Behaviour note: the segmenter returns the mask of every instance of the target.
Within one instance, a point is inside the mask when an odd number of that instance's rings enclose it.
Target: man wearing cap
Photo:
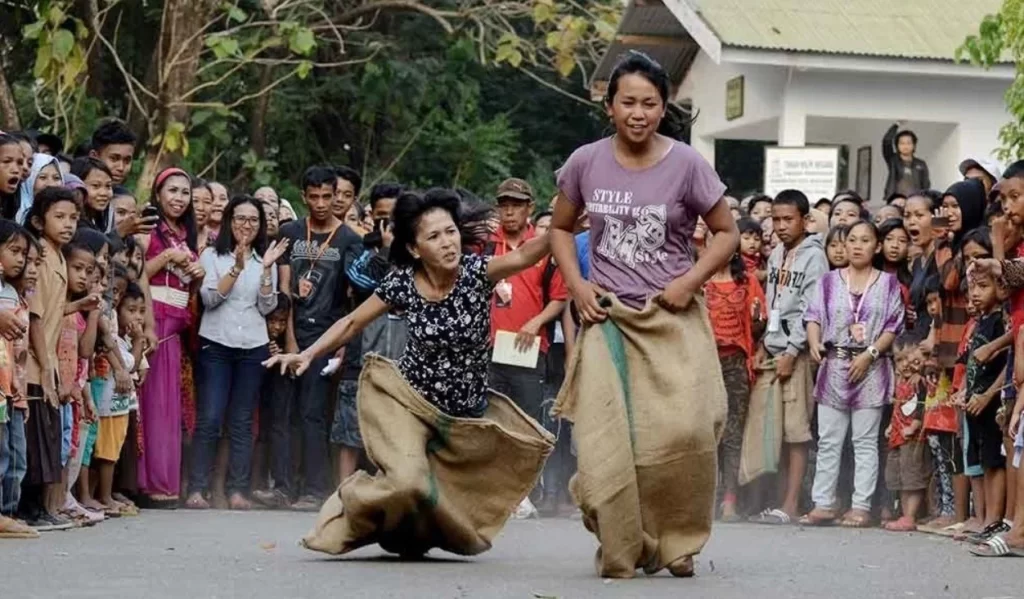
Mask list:
[[[550,342],[546,326],[562,314],[568,294],[560,272],[550,262],[550,257],[546,257],[536,266],[497,283],[491,302],[491,340],[493,344],[498,331],[516,333],[516,348],[526,352],[539,340],[541,354],[546,353]],[[500,222],[497,230],[484,252],[499,256],[512,251],[536,235],[528,220],[534,208],[533,193],[529,184],[522,179],[510,178],[498,187],[497,204]],[[490,370],[490,383],[493,388],[513,399],[526,413],[539,422],[542,416],[544,359],[542,354],[532,367],[516,366],[492,362]]]
[[[993,187],[999,179],[1002,172],[1002,167],[999,162],[988,158],[967,158],[960,163],[959,167],[959,171],[967,180],[972,178],[981,180],[985,187],[986,195],[991,198],[991,194]]]

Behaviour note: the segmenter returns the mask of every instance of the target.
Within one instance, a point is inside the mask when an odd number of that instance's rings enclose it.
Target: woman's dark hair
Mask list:
[[[875,238],[877,243],[881,243],[882,239],[879,232],[879,228],[869,219],[861,219],[847,227],[846,228],[846,237],[857,227],[862,226],[867,226]]]
[[[53,206],[61,202],[69,202],[73,204],[81,211],[81,207],[77,202],[73,191],[67,188],[58,186],[54,186],[45,188],[35,195],[34,201],[25,219],[25,226],[31,233],[37,237],[42,238],[42,227],[37,227],[33,221],[37,219],[44,225],[46,215]]]
[[[748,202],[746,211],[748,215],[752,212],[755,206],[759,203],[768,203],[770,206],[773,202],[773,200],[769,195],[759,194],[752,197]]]
[[[213,192],[210,186],[210,182],[205,179],[197,177],[191,177],[191,187],[193,191],[197,189],[203,188],[210,192],[212,197]]]
[[[404,190],[400,184],[396,183],[380,183],[375,185],[371,188],[369,202],[371,209],[375,207],[378,202],[382,199],[399,197]]]
[[[850,203],[856,206],[859,212],[859,219],[862,221],[870,220],[871,216],[869,211],[865,208],[859,199],[859,197],[845,197],[833,202],[831,205],[829,215],[830,221],[838,206],[844,203]]]
[[[399,267],[411,267],[416,265],[417,261],[409,251],[409,247],[415,244],[417,229],[422,218],[426,213],[436,210],[444,210],[449,214],[460,231],[463,251],[472,246],[482,244],[483,240],[478,227],[471,226],[479,221],[481,214],[474,206],[464,210],[463,201],[457,193],[448,189],[434,188],[421,195],[413,192],[405,192],[399,197],[393,210],[392,219],[394,230],[394,240],[391,247],[390,260]]]
[[[112,178],[112,174],[108,166],[102,161],[98,159],[90,157],[80,157],[73,160],[71,164],[71,173],[77,176],[84,182],[87,176],[94,170],[99,170]]]
[[[896,200],[901,198],[905,200],[908,199],[908,196],[902,193],[896,192],[891,194],[886,198],[885,203],[886,205],[890,205]]]
[[[214,246],[215,252],[219,255],[225,255],[233,253],[237,244],[230,227],[237,207],[244,204],[250,204],[256,208],[259,220],[259,225],[256,236],[252,243],[252,248],[261,258],[267,247],[267,219],[261,202],[247,195],[233,197],[224,209],[221,232],[217,237]]]
[[[357,214],[357,218],[361,223],[364,219],[366,214],[366,210],[364,206],[358,201],[354,201],[349,209],[355,209]]]
[[[74,159],[71,165],[71,174],[77,176],[84,182],[87,176],[94,170],[98,170],[104,173],[112,179],[112,174],[109,168],[105,163],[98,159],[86,156]],[[83,216],[95,226],[102,230],[106,229],[109,221],[111,208],[109,204],[101,213],[94,212],[86,200],[82,207],[83,212]],[[88,192],[86,189],[85,194],[88,200]]]
[[[907,198],[908,203],[915,198],[919,198],[927,200],[929,203],[929,210],[933,211],[941,206],[944,196],[942,192],[932,189],[928,190],[921,190],[910,194]]]
[[[827,205],[830,210],[832,201],[828,198],[823,197],[818,200],[814,205],[814,209],[819,209],[823,204]]]
[[[990,256],[993,254],[993,245],[991,237],[991,230],[985,226],[973,229],[965,234],[960,245],[961,251],[969,243],[973,242],[985,249]]]
[[[25,239],[27,247],[31,247],[36,242],[28,231],[22,226],[11,220],[4,219],[0,219],[0,247],[17,238]],[[16,280],[16,277],[10,277],[9,280]]]
[[[620,57],[609,78],[605,101],[605,106],[611,106],[619,88],[619,81],[623,76],[633,74],[641,76],[648,80],[657,90],[665,108],[665,114],[659,125],[658,133],[674,139],[681,139],[683,131],[694,120],[684,110],[670,101],[670,92],[671,82],[668,73],[658,62],[643,52],[630,50]]]
[[[826,236],[824,245],[826,249],[837,237],[842,241],[844,241],[849,231],[849,227],[841,225],[837,225],[830,228]]]
[[[890,233],[897,230],[902,230],[906,235],[909,241],[909,234],[902,219],[896,218],[891,218],[882,222],[878,227],[879,242],[883,243]],[[896,273],[897,277],[901,283],[909,286],[911,282],[911,276],[908,267],[908,260],[901,265],[896,265],[899,267]],[[883,252],[879,252],[875,258],[875,267],[882,271],[886,265],[886,259]]]
[[[746,284],[748,278],[744,261],[740,252],[736,250],[730,259],[729,264],[730,275],[735,282],[739,284]]]
[[[159,201],[159,193],[172,177],[182,176],[189,180],[190,190],[188,206],[180,218],[180,226],[186,231],[186,241],[188,246],[193,252],[197,252],[197,244],[198,236],[194,208],[191,195],[191,177],[186,173],[175,167],[169,167],[156,175],[150,198],[150,204],[157,208],[159,218],[161,222],[165,221],[166,217]],[[170,246],[159,226],[152,232],[159,237],[165,246]],[[161,179],[161,175],[171,168],[180,172],[166,176]]]
[[[737,226],[741,235],[744,233],[755,233],[760,237],[763,233],[761,225],[757,220],[751,217],[743,217],[737,220]]]
[[[107,235],[94,229],[86,228],[79,228],[73,238],[72,243],[86,247],[94,256],[99,254],[104,246],[108,246],[108,252],[110,252],[110,240]]]
[[[128,280],[125,291],[122,295],[121,300],[122,301],[130,299],[134,300],[137,299],[145,299],[144,293],[138,283]]]

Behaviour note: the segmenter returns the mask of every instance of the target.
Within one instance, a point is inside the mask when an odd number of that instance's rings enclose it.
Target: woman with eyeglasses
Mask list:
[[[199,294],[206,309],[199,329],[200,343],[198,373],[204,384],[199,388],[197,425],[193,440],[189,493],[186,508],[205,509],[210,507],[204,495],[207,491],[217,443],[222,426],[226,427],[230,445],[227,490],[231,509],[246,510],[252,506],[246,496],[249,487],[253,416],[257,405],[264,370],[261,363],[269,357],[269,341],[265,318],[277,306],[277,275],[275,265],[287,248],[287,240],[267,244],[267,222],[262,203],[250,196],[239,196],[230,201],[224,211],[221,233],[213,246],[205,249],[199,259],[206,273]]]

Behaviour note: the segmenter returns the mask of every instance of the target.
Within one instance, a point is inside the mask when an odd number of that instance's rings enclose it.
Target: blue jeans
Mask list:
[[[25,431],[25,412],[18,409],[10,409],[10,421],[4,425],[0,425],[0,445],[0,514],[11,517],[16,513],[21,495],[21,484],[27,471],[27,449]]]
[[[208,490],[208,483],[222,427],[226,426],[229,442],[229,468],[226,486],[228,494],[247,492],[249,488],[253,437],[253,415],[259,403],[259,396],[265,370],[261,363],[270,357],[267,345],[252,349],[232,348],[201,338],[197,369],[202,383],[199,387],[197,424],[192,444],[192,462],[190,474],[190,492],[204,492]]]

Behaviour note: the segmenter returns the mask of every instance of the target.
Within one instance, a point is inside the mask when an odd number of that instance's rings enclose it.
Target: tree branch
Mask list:
[[[375,2],[369,2],[339,15],[335,20],[338,23],[346,23],[354,21],[365,15],[387,10],[418,12],[428,16],[435,20],[448,35],[454,33],[454,28],[448,19],[460,16],[454,12],[438,10],[412,0],[380,0]]]
[[[149,113],[139,98],[135,91],[137,81],[128,71],[121,60],[116,48],[102,33],[95,14],[92,24],[96,37],[109,51],[119,71],[124,79],[131,99],[137,110],[145,117],[147,121],[151,118]],[[121,13],[119,13],[117,23],[115,27],[115,37],[121,21]],[[144,86],[139,85],[140,89],[145,89]],[[146,91],[155,97],[152,92]]]

